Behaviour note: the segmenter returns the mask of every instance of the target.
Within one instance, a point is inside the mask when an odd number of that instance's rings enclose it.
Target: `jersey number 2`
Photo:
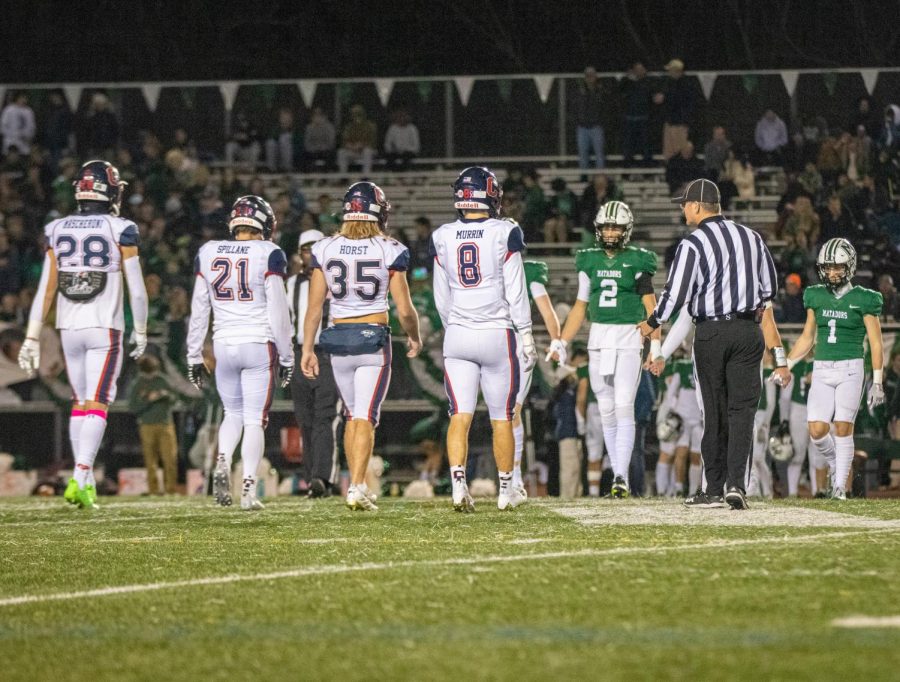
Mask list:
[[[613,279],[605,279],[600,281],[600,285],[602,288],[598,301],[598,307],[604,308],[607,307],[615,307],[617,302],[616,300],[618,291],[617,281]]]
[[[458,274],[461,284],[465,287],[474,287],[481,283],[482,277],[480,270],[479,246],[474,243],[463,243],[458,248]]]
[[[211,264],[211,269],[219,273],[212,282],[212,287],[215,299],[221,301],[234,301],[235,297],[233,287],[225,286],[231,275],[232,265],[236,268],[238,285],[237,296],[238,301],[253,301],[253,293],[250,289],[248,271],[250,262],[245,257],[234,262],[226,258],[217,258]]]

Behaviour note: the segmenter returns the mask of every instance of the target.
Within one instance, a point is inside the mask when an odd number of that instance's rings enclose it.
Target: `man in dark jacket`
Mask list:
[[[646,77],[647,71],[643,63],[637,61],[632,65],[619,85],[624,102],[624,124],[622,146],[625,166],[632,166],[635,155],[641,155],[644,165],[650,165],[652,161],[649,139],[648,126],[652,103],[652,95],[651,86]]]
[[[602,124],[602,104],[601,91],[597,71],[592,67],[587,67],[584,72],[584,79],[579,85],[575,103],[576,130],[579,159],[579,167],[583,169],[589,168],[591,151],[593,150],[596,168],[601,169],[605,167],[605,143],[604,130]]]
[[[669,159],[681,150],[688,138],[690,126],[693,118],[695,102],[694,90],[690,82],[684,78],[684,63],[679,59],[672,59],[664,67],[669,76],[664,90],[654,96],[654,102],[664,106],[663,151],[664,158]]]

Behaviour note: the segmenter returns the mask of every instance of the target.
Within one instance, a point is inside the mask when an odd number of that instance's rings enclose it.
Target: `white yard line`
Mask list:
[[[190,587],[226,584],[240,582],[258,582],[323,575],[403,568],[463,566],[509,562],[666,553],[693,550],[705,550],[769,544],[789,545],[811,543],[849,537],[896,532],[895,528],[849,532],[837,532],[800,536],[787,536],[747,539],[724,540],[659,547],[619,547],[606,549],[546,552],[520,555],[502,555],[436,560],[409,561],[354,564],[320,565],[270,573],[238,574],[183,580],[106,587],[81,591],[25,595],[0,599],[0,607],[55,601],[62,601]]]
[[[75,518],[40,519],[29,521],[0,522],[0,526],[5,528],[12,527],[51,526],[81,524],[116,523],[177,520],[202,517],[209,518],[219,513],[223,519],[236,522],[247,519],[263,519],[272,515],[295,514],[310,511],[312,507],[300,506],[282,507],[266,510],[260,513],[243,513],[238,507],[220,508],[211,504],[207,506],[187,507],[188,510],[199,510],[195,512],[178,513],[178,507],[172,507],[173,513],[158,513],[133,516],[120,516],[116,514],[104,514],[110,509],[103,505],[99,510],[89,511],[74,509],[69,510]],[[134,509],[139,511],[143,508],[138,505],[121,505],[119,509]]]
[[[836,619],[832,620],[831,625],[836,627],[849,628],[900,628],[900,615],[896,616],[876,617],[858,616],[854,616]]]

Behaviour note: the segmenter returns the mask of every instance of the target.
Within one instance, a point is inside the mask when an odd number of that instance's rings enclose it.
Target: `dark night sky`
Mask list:
[[[876,2],[844,2],[643,0],[528,2],[476,0],[417,2],[338,1],[184,2],[35,2],[3,2],[0,48],[3,82],[120,81],[189,79],[346,77],[579,71],[590,62],[602,70],[623,70],[632,59],[641,58],[655,71],[671,56],[682,56],[689,69],[813,68],[900,65],[900,0]]]

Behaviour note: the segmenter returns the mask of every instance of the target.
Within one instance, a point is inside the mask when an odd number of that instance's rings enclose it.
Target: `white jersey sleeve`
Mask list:
[[[123,283],[121,247],[140,245],[138,227],[130,220],[107,214],[78,214],[50,222],[44,229],[48,248],[52,249],[60,276],[60,287],[57,299],[57,328],[74,330],[92,328],[124,330]],[[63,294],[64,287],[70,295],[78,296],[79,289],[89,286],[88,279],[95,276],[90,273],[100,273],[105,282],[101,291],[89,299],[75,300]]]
[[[352,240],[340,235],[315,242],[312,252],[312,267],[322,269],[330,294],[330,315],[334,320],[387,312],[388,308],[387,297],[392,273],[408,271],[410,258],[408,248],[394,239],[383,236]]]
[[[279,342],[270,324],[266,287],[267,277],[285,278],[287,262],[284,252],[270,241],[256,240],[209,241],[202,246],[195,259],[195,272],[205,282],[213,316],[213,339],[227,344]]]
[[[474,329],[513,328],[523,324],[522,332],[530,329],[531,323],[524,276],[520,255],[524,248],[522,229],[513,222],[495,219],[473,221],[460,220],[441,226],[431,236],[430,251],[435,260],[435,270],[440,268],[445,276],[449,293],[446,304],[447,324],[455,324]],[[518,260],[518,266],[505,267],[514,255]]]

